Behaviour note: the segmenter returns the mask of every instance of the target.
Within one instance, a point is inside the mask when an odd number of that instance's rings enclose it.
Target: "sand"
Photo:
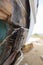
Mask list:
[[[19,65],[43,65],[43,45],[39,46],[41,45],[33,44],[34,47],[31,51],[24,54],[24,57],[22,61]]]

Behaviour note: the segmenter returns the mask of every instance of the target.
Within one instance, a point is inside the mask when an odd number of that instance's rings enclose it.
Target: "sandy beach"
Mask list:
[[[19,65],[43,65],[43,45],[38,45],[33,43],[34,48],[30,51],[26,53],[24,53],[24,57],[22,61]]]

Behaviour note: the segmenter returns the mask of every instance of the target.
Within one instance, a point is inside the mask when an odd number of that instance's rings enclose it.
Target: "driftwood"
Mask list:
[[[29,29],[30,23],[30,7],[29,0],[12,0],[12,6],[13,4],[12,13],[11,20],[12,20],[14,24],[24,27]]]
[[[3,47],[4,44],[4,48],[2,49],[2,54],[0,55],[0,65],[8,65],[8,64],[11,64],[12,62],[15,58],[16,54],[15,54],[15,50],[17,54],[20,50],[25,42],[27,37],[27,34],[28,34],[29,28],[30,27],[30,4],[29,4],[29,0],[13,0],[11,1],[11,0],[2,0],[0,1],[0,19],[4,20],[6,22],[7,21],[7,23],[9,23],[13,27],[11,28],[12,32],[10,32],[9,36],[7,36],[2,43],[0,43],[0,47]],[[10,63],[9,59],[11,59],[12,58],[12,60],[11,63]],[[11,57],[14,56],[14,58]],[[6,64],[8,62],[8,64]],[[13,30],[12,29],[13,28]],[[21,4],[21,5],[20,5]],[[15,55],[14,54],[15,54]]]
[[[17,51],[18,54],[18,50],[19,52],[25,42],[27,37],[28,31],[28,30],[24,28],[20,28],[16,30],[11,33],[4,41],[4,43],[3,41],[0,45],[0,47],[4,45],[5,45],[3,52],[3,53],[0,57],[0,64],[4,62],[9,56],[11,54],[15,51]]]
[[[30,7],[29,0],[1,0],[0,3],[0,19],[7,20],[11,19],[10,20],[9,23],[12,23],[12,21],[14,25],[18,25],[29,29],[30,23]]]
[[[14,51],[9,57],[3,64],[4,65],[10,65],[14,60],[17,54],[18,53]]]

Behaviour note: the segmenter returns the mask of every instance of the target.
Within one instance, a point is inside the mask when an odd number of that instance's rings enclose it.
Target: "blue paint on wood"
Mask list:
[[[1,20],[0,21],[0,42],[2,42],[6,36],[7,36],[8,26],[6,23]]]

